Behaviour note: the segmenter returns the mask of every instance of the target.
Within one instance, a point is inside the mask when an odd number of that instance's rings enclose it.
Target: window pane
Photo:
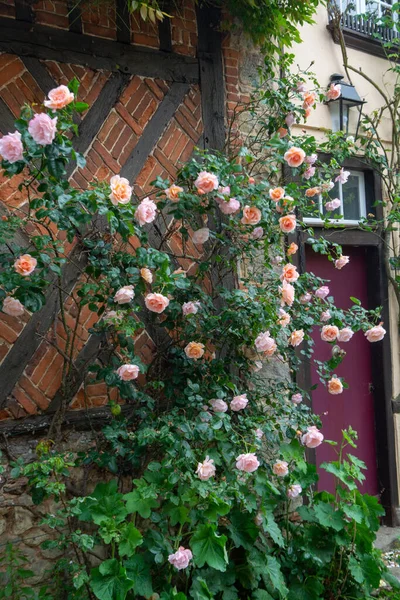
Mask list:
[[[329,195],[330,199],[333,199],[340,198],[339,185],[339,183],[335,183],[334,187],[330,190]],[[330,212],[330,218],[340,215],[341,213],[340,206],[339,208],[334,210],[335,211]],[[323,212],[323,213],[325,217],[328,213],[325,208],[325,205],[328,200],[327,200],[326,196],[324,197]]]
[[[359,220],[361,215],[360,216],[359,203],[359,177],[355,175],[350,175],[347,183],[342,186],[343,201],[344,217],[345,220]]]
[[[316,196],[315,197],[307,199],[307,208],[303,210],[303,217],[306,218],[310,219],[311,218],[320,220],[321,218],[319,207],[319,198],[320,197]]]

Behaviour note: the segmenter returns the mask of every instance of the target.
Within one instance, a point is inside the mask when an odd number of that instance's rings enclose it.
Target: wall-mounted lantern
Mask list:
[[[367,102],[361,99],[357,91],[354,86],[343,81],[344,77],[339,74],[333,74],[330,78],[330,86],[338,84],[341,86],[341,94],[337,99],[333,99],[325,101],[330,111],[332,123],[332,132],[343,131],[347,135],[352,135],[357,138],[361,118],[362,106]]]

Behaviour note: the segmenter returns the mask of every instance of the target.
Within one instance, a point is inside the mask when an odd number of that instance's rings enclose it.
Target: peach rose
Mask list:
[[[37,265],[37,260],[28,254],[24,254],[19,257],[14,263],[14,268],[16,272],[25,277],[30,275],[35,269]]]
[[[10,316],[15,317],[21,316],[24,312],[24,307],[22,303],[18,299],[8,296],[3,300],[2,311],[6,314]]]
[[[179,200],[179,196],[184,190],[183,188],[174,184],[165,190],[165,193],[168,199],[174,202],[178,202]]]
[[[328,392],[333,395],[337,395],[342,393],[343,391],[343,385],[341,381],[338,377],[334,376],[329,380],[328,385]]]
[[[43,146],[52,144],[56,134],[57,116],[52,119],[45,113],[38,113],[29,121],[28,128],[29,133],[32,137],[36,143]]]
[[[134,217],[138,222],[140,226],[143,226],[144,224],[153,222],[155,220],[157,211],[157,207],[155,203],[147,197],[140,202],[141,203],[137,206]]]
[[[117,291],[114,297],[114,302],[118,303],[119,304],[125,304],[130,302],[134,297],[134,289],[132,285],[128,285],[121,288]]]
[[[153,281],[153,276],[151,270],[145,267],[140,269],[140,275],[145,282],[149,284],[151,284]]]
[[[23,159],[23,147],[21,139],[21,134],[17,131],[13,132],[3,136],[0,140],[0,154],[4,159],[12,164]]]
[[[373,327],[367,331],[365,332],[365,336],[369,342],[377,342],[382,340],[386,333],[386,330],[382,327],[381,323],[380,325]]]
[[[293,232],[296,228],[296,217],[293,215],[285,215],[279,219],[279,224],[280,228],[283,233],[289,233]]]
[[[334,264],[336,269],[340,270],[346,265],[348,264],[350,260],[349,256],[340,256],[339,259],[335,260]]]
[[[297,271],[297,267],[289,263],[283,266],[281,277],[280,276],[281,281],[285,280],[290,283],[296,282],[299,277],[299,273]]]
[[[206,481],[215,475],[216,469],[214,465],[214,461],[207,456],[203,463],[198,463],[196,473],[201,481]]]
[[[192,235],[192,240],[195,245],[203,244],[208,241],[210,234],[210,230],[207,228],[201,228],[201,229],[194,231]]]
[[[311,113],[312,112],[311,107],[307,107],[306,109],[305,107],[305,120],[306,120],[310,117]]]
[[[60,86],[49,91],[48,96],[49,100],[44,100],[44,106],[51,109],[56,110],[62,109],[69,104],[74,101],[74,94],[64,85],[60,85]]]
[[[219,183],[217,176],[211,173],[205,171],[201,171],[198,175],[197,179],[195,180],[194,184],[200,194],[205,194],[213,191],[218,189]]]
[[[279,127],[277,131],[278,134],[280,138],[283,138],[287,136],[288,134],[288,129],[287,129],[283,127]]]
[[[290,315],[287,313],[281,308],[279,310],[279,318],[277,322],[280,326],[284,327],[288,325],[290,323],[291,319]]]
[[[290,167],[296,168],[300,166],[305,161],[306,153],[300,148],[293,146],[284,154],[284,159]]]
[[[305,194],[307,198],[313,197],[321,193],[321,189],[318,187],[314,187],[306,190]]]
[[[117,206],[119,204],[129,204],[132,194],[132,188],[129,184],[129,181],[125,178],[121,177],[118,175],[114,175],[110,180],[110,184],[111,192],[109,197],[113,205]]]
[[[292,242],[289,246],[287,250],[287,256],[295,255],[298,250],[298,246],[296,243]]]
[[[205,348],[204,344],[197,342],[191,342],[185,347],[184,351],[186,355],[189,359],[196,360],[200,359],[204,354]]]
[[[232,400],[230,404],[230,408],[235,412],[242,410],[247,407],[248,401],[247,394],[243,394],[241,395],[235,396]]]
[[[295,330],[295,331],[291,333],[289,340],[290,345],[294,347],[299,346],[302,342],[304,338],[304,332],[301,328],[300,330]]]
[[[243,210],[243,216],[241,220],[241,223],[247,225],[254,225],[258,224],[261,219],[262,215],[261,211],[257,207],[253,207],[246,205]]]
[[[315,104],[316,100],[316,93],[314,92],[305,92],[303,95],[303,106],[304,108],[311,107]]]
[[[326,325],[322,327],[321,336],[322,341],[332,342],[336,340],[339,334],[339,328],[333,325]]]
[[[138,378],[139,372],[139,368],[137,365],[131,364],[125,364],[118,368],[117,373],[121,380],[126,381],[130,381]]]
[[[280,477],[285,477],[289,472],[288,465],[287,461],[277,460],[274,464],[272,468],[274,474]]]
[[[255,453],[248,453],[239,455],[236,459],[236,469],[249,473],[256,471],[260,465]]]
[[[354,333],[351,328],[347,327],[346,327],[338,331],[337,341],[342,342],[349,342],[353,336],[355,334]]]
[[[309,448],[315,448],[319,446],[323,442],[324,438],[323,434],[315,426],[311,426],[307,428],[307,432],[301,438],[302,444]]]
[[[293,499],[297,498],[301,493],[302,491],[302,487],[298,484],[293,484],[288,487],[287,494],[288,498]]]
[[[295,291],[293,286],[285,281],[283,281],[283,284],[281,289],[282,303],[291,306],[293,303],[295,295]]]
[[[276,202],[280,200],[284,197],[285,193],[285,190],[281,187],[276,187],[278,188],[273,188],[269,190],[269,195],[272,200]]]
[[[255,184],[255,178],[250,176],[248,179],[248,183],[251,184]]]
[[[177,552],[168,556],[168,560],[170,564],[171,564],[178,570],[186,569],[189,563],[193,556],[191,551],[188,549],[183,548],[185,547],[180,546]]]
[[[210,404],[214,412],[219,412],[223,413],[227,412],[228,408],[228,405],[224,400],[220,399],[212,399],[214,400],[210,400]]]
[[[167,297],[159,293],[149,293],[145,298],[145,304],[146,308],[152,312],[158,313],[162,313],[168,306],[170,301]]]
[[[332,83],[329,88],[327,92],[327,99],[330,100],[335,100],[339,98],[341,94],[341,85]]]

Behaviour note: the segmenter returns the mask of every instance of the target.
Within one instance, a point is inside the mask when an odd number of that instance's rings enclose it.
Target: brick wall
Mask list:
[[[170,81],[136,76],[132,76],[86,151],[87,166],[73,173],[71,179],[73,185],[85,188],[94,177],[104,181],[119,172],[138,142],[171,85]],[[45,411],[60,387],[63,359],[56,347],[64,349],[65,337],[59,317],[54,322],[25,368],[24,372],[0,412],[0,420],[17,419]],[[158,175],[174,179],[178,167],[190,157],[195,146],[200,143],[203,128],[201,114],[201,94],[198,84],[192,86],[148,157],[134,183],[135,193],[141,198],[151,191],[151,183]],[[21,105],[25,102],[41,104],[45,94],[26,67],[22,59],[14,55],[0,54],[0,95],[14,116],[18,116]],[[80,80],[79,99],[92,105],[112,74],[105,70],[93,70],[84,66],[42,60],[41,64],[57,85],[76,77]],[[171,25],[172,51],[191,57],[196,56],[197,30],[194,0],[187,0],[174,10]],[[237,41],[225,34],[223,48],[226,81],[227,117],[231,116],[237,104],[247,101],[248,95],[239,78],[240,56]],[[103,4],[82,8],[82,29],[85,34],[111,39],[117,38],[116,17],[114,5]],[[66,29],[69,25],[67,4],[62,0],[41,0],[34,4],[34,20],[38,23]],[[30,318],[29,312],[19,318],[12,318],[0,312],[0,365],[11,350]],[[143,23],[135,14],[131,19],[131,43],[156,49],[159,44],[158,27],[149,22]],[[71,408],[94,407],[108,403],[105,386],[97,384],[81,387],[71,404]],[[9,181],[0,175],[0,200],[11,210],[25,210],[26,197],[18,189],[19,178]],[[89,338],[89,329],[98,318],[95,314],[85,309],[80,315],[75,348],[76,356]],[[141,331],[136,340],[137,351],[144,362],[150,361],[155,346],[146,331]],[[0,16],[14,17],[15,13],[13,0],[0,0]],[[72,324],[76,317],[76,306],[72,300],[65,305],[67,323]],[[172,234],[170,241],[171,247],[179,248],[180,242],[178,234]],[[195,267],[185,260],[181,266],[187,270]]]

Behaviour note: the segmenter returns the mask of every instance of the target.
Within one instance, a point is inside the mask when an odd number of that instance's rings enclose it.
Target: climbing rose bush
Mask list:
[[[12,316],[40,310],[50,287],[55,285],[63,302],[62,272],[77,251],[85,254],[85,263],[69,298],[76,304],[77,319],[86,305],[95,316],[92,332],[102,337],[102,357],[87,368],[85,382],[106,382],[113,419],[103,430],[94,447],[85,453],[65,454],[46,439],[37,446],[38,460],[27,465],[17,462],[12,473],[26,475],[36,505],[51,496],[57,507],[43,521],[56,532],[53,540],[43,542],[46,548],[60,548],[65,554],[60,563],[70,598],[123,599],[127,598],[198,599],[296,599],[369,598],[382,578],[391,579],[372,544],[382,511],[376,498],[360,494],[356,486],[364,479],[362,462],[343,449],[355,446],[356,433],[349,429],[339,443],[338,461],[321,466],[337,477],[338,495],[314,491],[318,477],[314,463],[306,461],[306,450],[326,443],[319,418],[310,411],[308,392],[299,388],[294,377],[303,358],[313,360],[311,334],[316,327],[329,345],[364,333],[372,343],[382,339],[379,310],[366,311],[358,303],[348,310],[337,308],[325,282],[311,273],[300,273],[293,262],[298,246],[293,242],[286,247],[285,235],[302,227],[301,214],[296,210],[307,197],[302,186],[276,186],[268,179],[248,174],[251,159],[245,149],[236,157],[199,151],[179,172],[175,181],[156,179],[152,193],[144,199],[136,198],[130,181],[116,173],[109,181],[95,181],[85,190],[74,188],[67,181],[66,168],[70,160],[84,167],[84,158],[74,151],[68,131],[74,131],[73,112],[87,107],[76,102],[77,84],[72,81],[68,89],[50,91],[45,109],[35,115],[30,107],[23,108],[10,142],[1,144],[3,173],[10,178],[21,173],[29,209],[2,220],[0,234],[8,243],[1,255],[0,296],[4,313]],[[65,335],[62,403],[49,435],[56,438],[69,402],[74,374],[74,327],[60,314]],[[297,174],[316,161],[314,142],[283,137],[276,146],[275,160],[287,163]],[[71,467],[98,467],[104,480],[86,495],[72,497],[66,485]],[[334,371],[344,355],[338,352],[327,362],[316,361],[320,379],[331,394],[352,393]],[[145,327],[156,342],[154,355],[146,365],[135,352],[135,338]],[[346,263],[338,245],[313,244],[343,268]],[[292,367],[286,378],[271,380],[262,375],[274,363]],[[11,234],[27,224],[32,234],[25,248],[17,245]],[[326,188],[341,169],[331,165]],[[306,111],[315,101],[315,93],[305,95]],[[293,513],[301,495],[308,500]],[[181,244],[169,244],[178,235]]]

